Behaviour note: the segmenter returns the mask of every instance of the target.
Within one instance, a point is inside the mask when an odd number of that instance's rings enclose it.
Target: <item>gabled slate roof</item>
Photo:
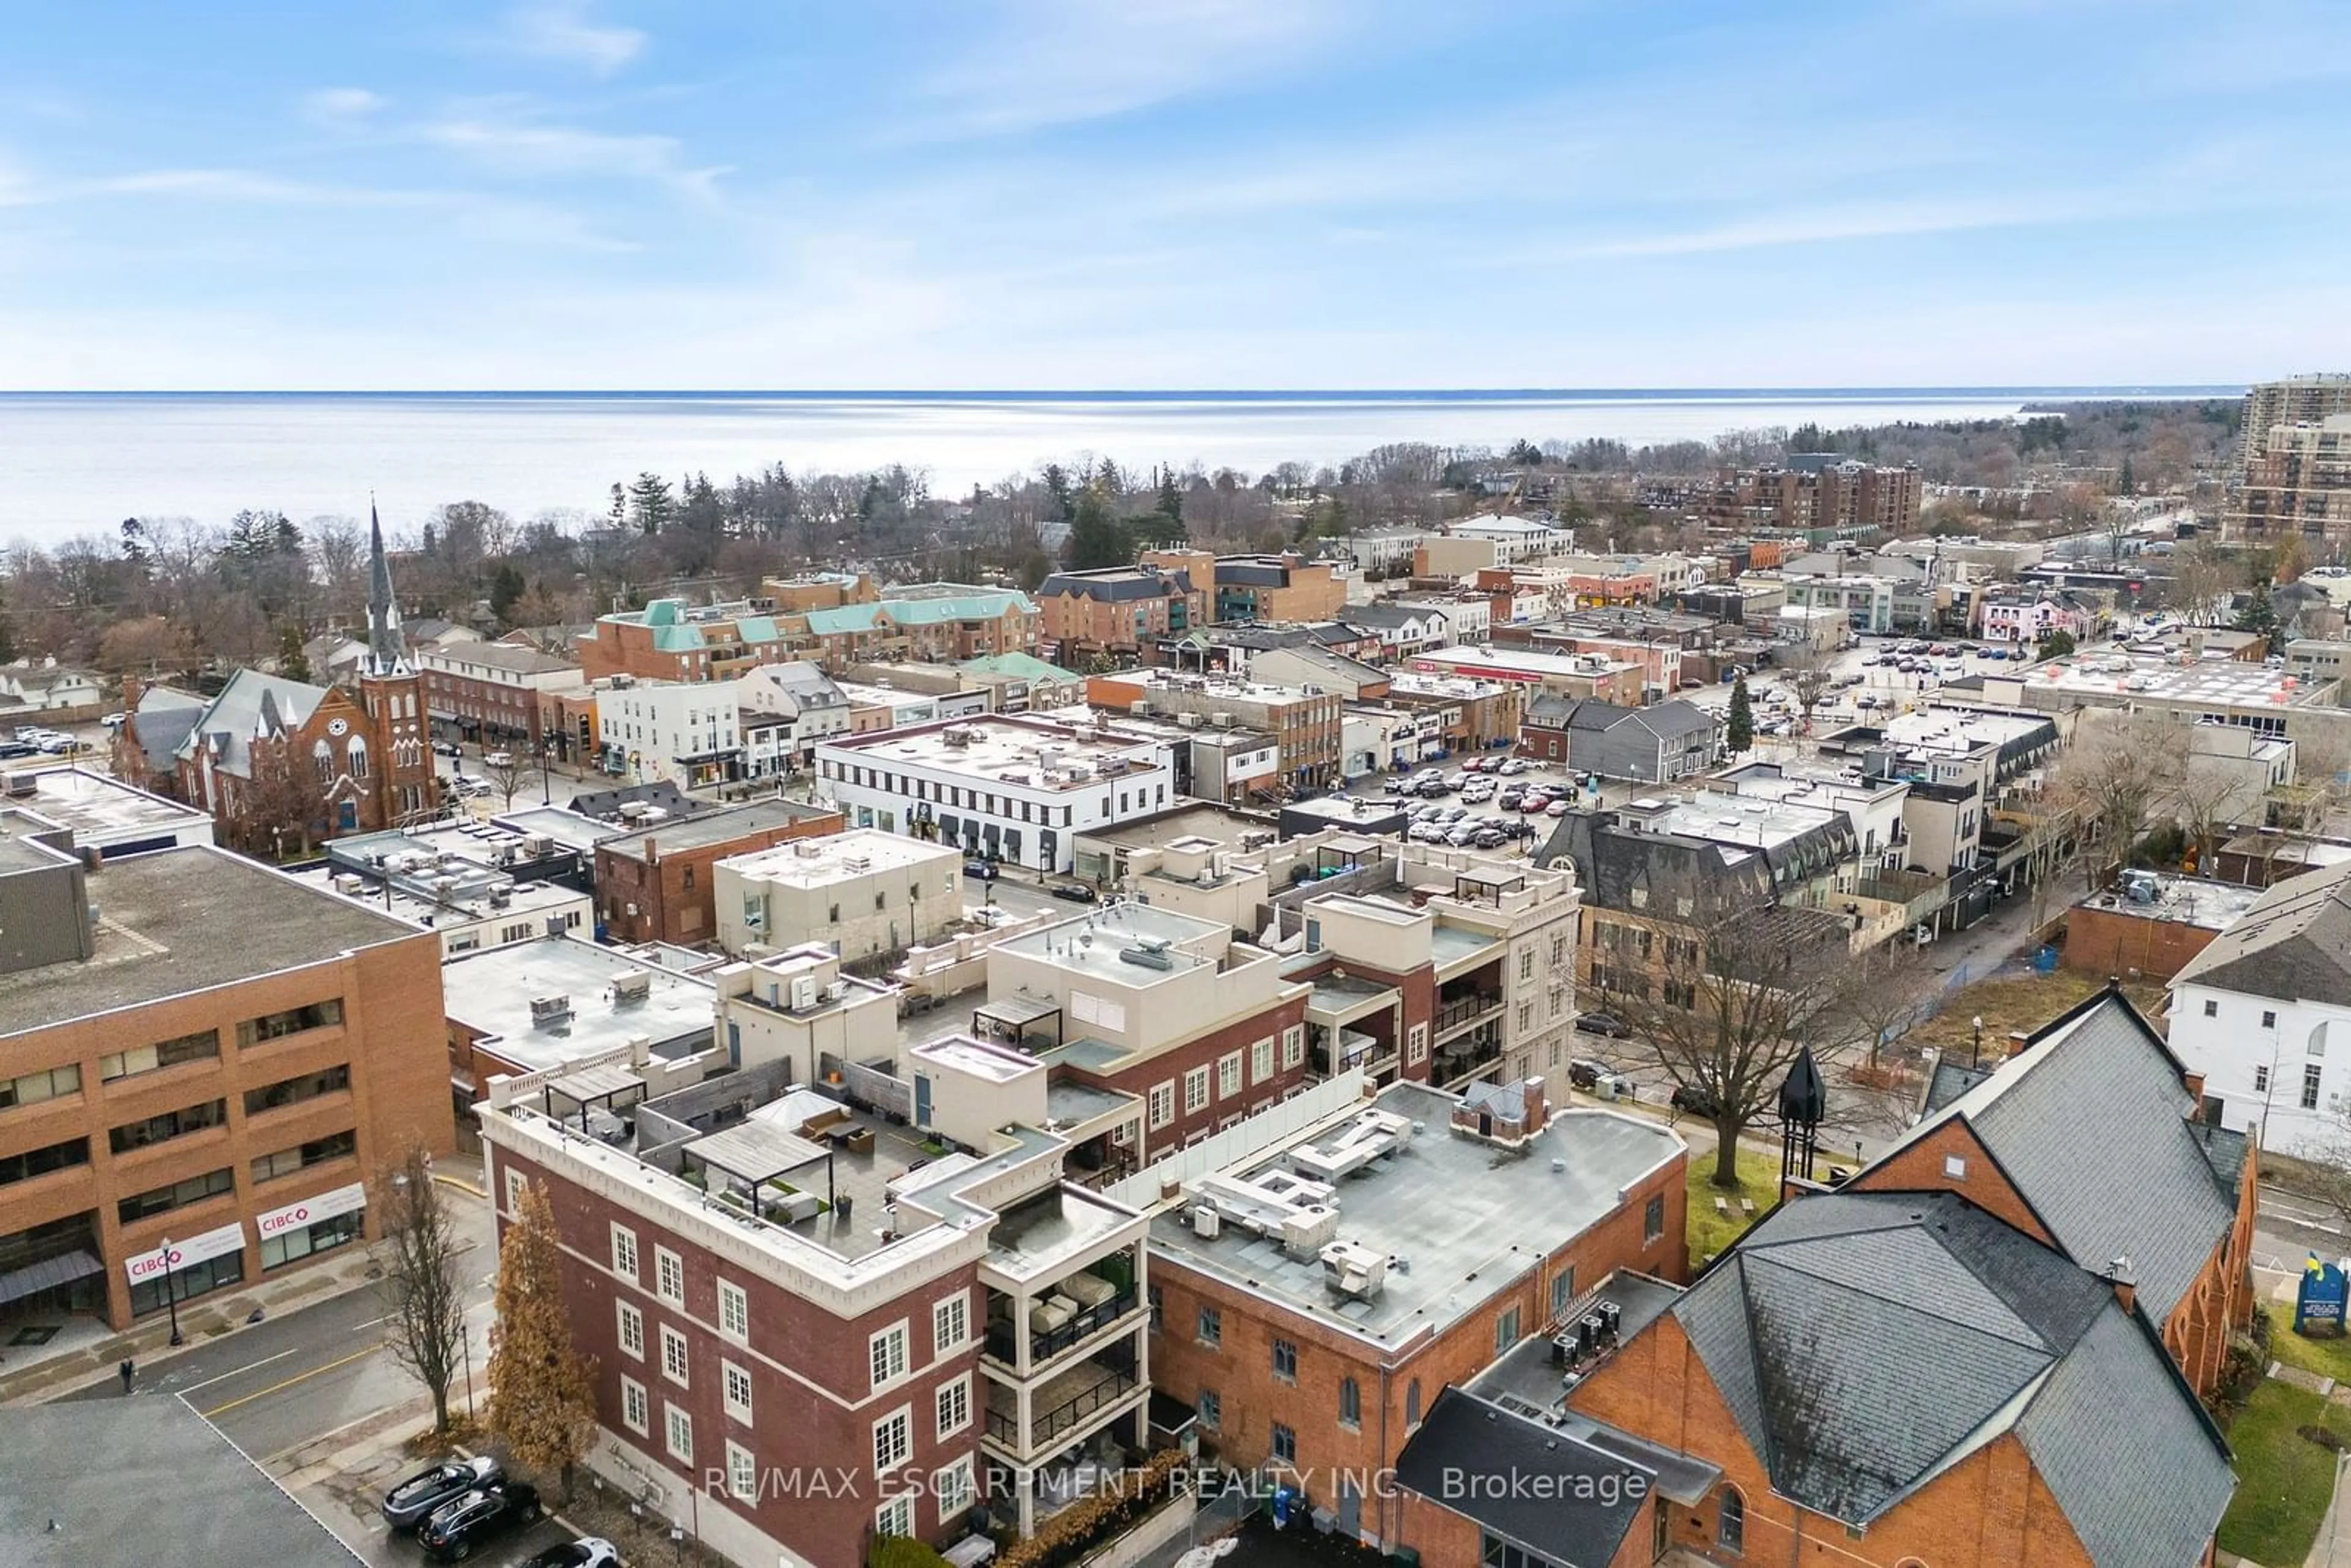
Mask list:
[[[2173,986],[2191,984],[2273,998],[2351,1005],[2351,864],[2304,873],[2276,883],[2174,975]]]
[[[208,704],[203,697],[156,685],[142,691],[134,716],[137,742],[152,772],[166,775],[173,770],[175,758]]]
[[[1573,1568],[1604,1568],[1613,1561],[1656,1478],[1652,1471],[1621,1455],[1448,1386],[1437,1398],[1398,1457],[1395,1477],[1400,1484],[1549,1560]]]
[[[1782,1207],[1740,1240],[1671,1310],[1778,1491],[1808,1509],[1865,1525],[1987,1444],[2011,1434],[2022,1443],[2095,1563],[2106,1568],[2196,1563],[2235,1486],[2225,1448],[2152,1333],[2120,1303],[2112,1285],[1954,1195],[1846,1192],[1813,1196]]]
[[[2136,1279],[2140,1305],[2154,1322],[2163,1323],[2193,1285],[2236,1217],[2234,1183],[2225,1182],[2204,1146],[2207,1129],[2189,1121],[2191,1103],[2179,1062],[2124,996],[2109,988],[2076,1007],[2032,1037],[2023,1051],[1906,1134],[1880,1159],[1955,1120],[1965,1122],[2073,1261],[2095,1272],[2126,1258]]]
[[[193,759],[200,746],[214,747],[214,769],[236,777],[250,777],[251,742],[281,730],[298,729],[330,690],[246,668],[236,671],[221,691],[195,719],[173,753],[178,758]]]

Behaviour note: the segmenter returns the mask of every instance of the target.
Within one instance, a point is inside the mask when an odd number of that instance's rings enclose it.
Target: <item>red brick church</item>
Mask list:
[[[252,852],[282,854],[338,835],[375,831],[432,817],[440,810],[420,675],[408,657],[381,529],[371,507],[371,567],[367,655],[346,684],[325,687],[243,668],[211,699],[126,679],[125,719],[114,745],[114,773],[214,814],[222,838]]]

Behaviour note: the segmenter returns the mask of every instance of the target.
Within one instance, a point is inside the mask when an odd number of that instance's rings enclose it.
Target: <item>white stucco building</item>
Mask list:
[[[2171,983],[2169,1046],[2190,1072],[2202,1073],[2208,1109],[2216,1103],[2221,1126],[2241,1132],[2261,1128],[2262,1146],[2292,1155],[2342,1137],[2351,1108],[2351,866],[2306,873],[2278,883],[2177,972]]]

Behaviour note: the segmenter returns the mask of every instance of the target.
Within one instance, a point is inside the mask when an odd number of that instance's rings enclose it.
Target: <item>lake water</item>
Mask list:
[[[898,462],[927,471],[935,493],[957,493],[1046,463],[1108,455],[1124,466],[1197,463],[1259,474],[1284,461],[1332,464],[1386,442],[1418,441],[1456,447],[1605,436],[1640,444],[1815,421],[1824,425],[2012,416],[2024,402],[2095,397],[2229,394],[2236,388],[1917,389],[1179,393],[371,393],[0,394],[0,539],[47,545],[138,516],[221,521],[243,507],[277,508],[295,517],[363,513],[372,489],[389,527],[413,527],[442,502],[475,497],[524,518],[551,507],[602,512],[612,483],[649,468],[671,476],[705,470],[716,481],[780,461],[793,471],[855,471]]]

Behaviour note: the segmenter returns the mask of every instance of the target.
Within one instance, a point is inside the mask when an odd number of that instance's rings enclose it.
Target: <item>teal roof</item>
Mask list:
[[[683,601],[675,599],[663,599],[650,601],[638,619],[646,626],[662,626],[678,624],[684,620],[684,609]]]
[[[695,624],[671,624],[648,622],[653,631],[654,645],[658,651],[665,653],[684,653],[702,649],[707,645],[701,627]]]
[[[820,635],[869,631],[872,629],[883,607],[872,603],[860,603],[828,609],[807,611],[806,618],[810,632]]]
[[[1016,651],[964,660],[957,667],[980,673],[1006,675],[1035,681],[1050,681],[1071,678],[1071,672],[1029,654]]]
[[[780,634],[772,616],[745,616],[737,618],[736,623],[739,639],[746,643],[768,643],[778,640]]]
[[[1026,594],[1014,590],[969,595],[885,601],[884,606],[894,620],[906,625],[975,619],[996,619],[1015,609],[1032,613],[1037,610]]]

